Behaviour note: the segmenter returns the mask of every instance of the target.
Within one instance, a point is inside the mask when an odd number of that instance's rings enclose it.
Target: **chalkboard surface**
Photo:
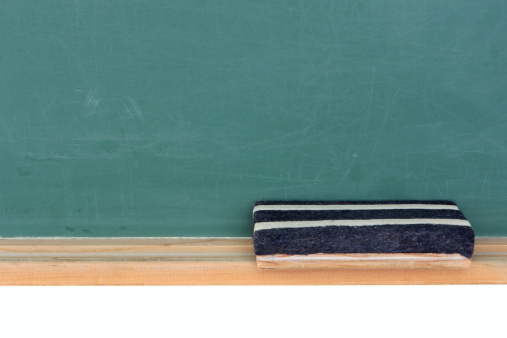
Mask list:
[[[412,1],[269,1],[257,0],[173,1],[151,0],[24,1],[4,0],[0,4],[0,236],[251,236],[251,211],[255,199],[365,200],[380,199],[448,199],[456,201],[480,236],[507,236],[507,3],[503,1]]]

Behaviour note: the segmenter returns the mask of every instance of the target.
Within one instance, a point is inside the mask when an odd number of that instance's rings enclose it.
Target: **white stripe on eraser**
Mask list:
[[[254,223],[254,232],[256,231],[281,228],[298,228],[315,227],[338,226],[365,226],[388,225],[422,225],[429,224],[440,225],[471,226],[467,220],[455,219],[367,219],[363,220],[330,220],[308,221],[295,221],[261,222]]]
[[[423,204],[380,204],[348,205],[334,204],[332,205],[258,205],[253,208],[253,212],[265,210],[278,210],[282,211],[297,210],[378,210],[387,209],[391,210],[398,209],[425,209],[438,210],[442,209],[451,210],[459,210],[456,205]]]

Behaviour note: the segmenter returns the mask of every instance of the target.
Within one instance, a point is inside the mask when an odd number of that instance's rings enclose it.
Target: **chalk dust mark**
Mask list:
[[[30,153],[26,153],[22,155],[24,155],[25,159],[32,161],[59,161],[69,159],[69,157],[62,156],[58,155],[37,155]]]
[[[114,140],[104,140],[97,142],[97,143],[101,149],[110,154],[114,153],[118,149],[120,145],[119,142],[118,142]]]
[[[23,177],[27,176],[30,176],[30,171],[21,167],[17,167],[16,169],[17,171],[19,176]]]

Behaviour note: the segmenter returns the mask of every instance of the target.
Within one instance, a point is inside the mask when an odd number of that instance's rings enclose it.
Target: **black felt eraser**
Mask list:
[[[253,215],[253,237],[258,266],[271,268],[318,267],[347,266],[384,267],[464,267],[469,266],[474,247],[474,233],[470,224],[454,202],[445,201],[264,201],[260,201],[254,204]]]

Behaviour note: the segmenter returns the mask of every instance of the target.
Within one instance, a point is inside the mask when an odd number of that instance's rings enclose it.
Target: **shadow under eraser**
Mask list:
[[[474,247],[475,236],[470,224],[454,202],[448,201],[260,201],[255,203],[253,211],[253,243],[258,267],[270,269],[319,268],[465,268],[470,266]]]

